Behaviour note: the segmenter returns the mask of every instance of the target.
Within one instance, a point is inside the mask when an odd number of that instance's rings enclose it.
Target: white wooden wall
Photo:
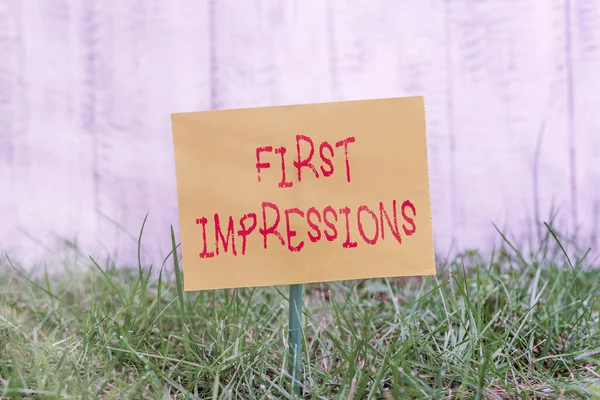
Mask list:
[[[537,237],[535,220],[547,220],[552,207],[557,208],[562,230],[578,233],[582,245],[598,244],[600,217],[600,0],[303,0],[103,0],[0,0],[0,246],[21,262],[48,260],[60,250],[60,239],[76,240],[84,253],[101,257],[109,252],[125,263],[136,259],[136,241],[145,213],[150,212],[144,240],[145,260],[155,260],[169,251],[169,224],[178,225],[170,114],[174,112],[412,95],[426,95],[431,184],[436,249],[442,254],[469,247],[490,248],[499,239],[492,222],[520,239]]]

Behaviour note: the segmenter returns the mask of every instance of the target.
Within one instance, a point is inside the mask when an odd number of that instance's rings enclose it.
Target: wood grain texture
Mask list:
[[[18,167],[18,138],[24,133],[28,110],[26,102],[23,71],[24,59],[22,29],[19,18],[21,5],[19,1],[3,0],[0,3],[0,54],[3,54],[0,58],[0,208],[3,218],[6,222],[3,230],[8,232],[17,230],[17,197],[15,192],[18,175],[20,171]],[[0,235],[0,243],[6,242]],[[4,248],[9,246],[5,243]]]
[[[578,151],[576,160],[577,172],[577,180],[579,189],[578,206],[580,216],[577,226],[582,233],[582,239],[587,246],[597,246],[600,241],[600,115],[600,49],[600,1],[572,1],[571,9],[574,68],[573,74],[575,117],[575,145]]]
[[[498,237],[490,223],[513,234],[516,242],[524,245],[531,238],[536,239],[541,233],[534,231],[534,220],[548,220],[551,206],[561,207],[561,217],[569,218],[569,175],[568,138],[565,129],[564,88],[564,77],[558,68],[563,63],[562,28],[556,26],[562,15],[562,9],[551,2],[524,1],[507,7],[498,2],[464,3],[455,11],[456,65],[453,82],[456,88],[453,110],[457,129],[455,150],[458,196],[457,228],[460,233],[459,247],[469,246],[480,241],[490,242]]]
[[[582,246],[600,246],[600,36],[600,0],[441,1],[400,2],[391,0],[337,2],[314,0],[193,1],[123,0],[116,2],[57,0],[51,3],[14,0],[0,0],[0,217],[0,247],[25,264],[58,256],[65,240],[76,242],[83,254],[112,257],[116,262],[137,263],[137,238],[145,214],[150,213],[143,240],[144,262],[160,262],[169,249],[169,225],[178,226],[170,113],[174,112],[415,95],[426,96],[431,191],[436,248],[441,256],[474,246],[490,249],[500,241],[492,223],[507,231],[521,244],[528,245],[544,233],[538,222],[547,221],[554,209],[558,211],[556,225],[563,233],[577,234]]]

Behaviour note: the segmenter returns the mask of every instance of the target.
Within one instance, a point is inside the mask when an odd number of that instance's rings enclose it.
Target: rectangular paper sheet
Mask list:
[[[184,287],[185,291],[387,277],[431,275],[435,273],[434,250],[428,172],[424,99],[420,97],[410,97],[172,114],[172,120],[178,194]]]

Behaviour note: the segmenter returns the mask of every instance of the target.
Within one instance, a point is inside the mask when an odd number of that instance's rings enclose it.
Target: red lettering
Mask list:
[[[240,220],[240,224],[241,228],[237,233],[242,239],[242,255],[245,255],[246,250],[247,236],[254,231],[257,225],[257,217],[255,213],[248,213],[243,216]],[[248,218],[252,218],[253,221],[251,226],[247,227],[246,226],[245,222]]]
[[[267,249],[267,235],[272,234],[279,238],[280,242],[285,246],[285,241],[281,235],[276,229],[280,221],[280,213],[278,208],[275,204],[268,202],[263,202],[262,205],[263,227],[258,230],[263,235],[264,241],[264,248]],[[266,208],[270,208],[276,211],[276,219],[274,223],[268,229],[267,227]]]
[[[400,244],[402,243],[401,236],[399,232],[399,228],[397,220],[397,215],[396,200],[394,199],[392,204],[393,206],[393,222],[394,220],[393,226],[389,216],[385,210],[383,203],[384,202],[380,202],[380,213],[381,233],[382,241],[385,237],[384,220],[383,221],[384,215],[387,220],[388,225],[393,235]]]
[[[378,239],[379,233],[379,225],[376,214],[366,206],[364,205],[358,208],[357,217],[358,226],[359,232],[362,237],[367,244],[375,245]],[[369,239],[366,235],[363,226],[361,218],[361,212],[366,211],[372,218],[375,223],[375,233],[373,238]]]
[[[233,217],[229,216],[229,221],[227,233],[227,239],[225,239],[221,229],[219,217],[217,213],[214,214],[215,230],[215,242],[216,246],[215,249],[216,255],[219,255],[219,238],[222,243],[224,252],[228,251],[230,236],[231,238],[231,246],[233,255],[236,256],[237,252],[235,246],[235,233]]]
[[[324,234],[327,240],[331,242],[332,241],[333,241],[337,238],[338,234],[335,224],[331,223],[328,219],[327,216],[328,214],[332,214],[335,219],[336,223],[338,221],[338,217],[336,211],[330,206],[326,206],[323,213],[323,218],[326,225],[331,229],[333,233],[331,235],[325,228],[324,233]]]
[[[408,224],[412,225],[412,227],[409,231],[404,224],[402,226],[404,231],[407,236],[409,236],[415,233],[416,231],[416,226],[413,219],[410,217],[406,215],[405,208],[408,208],[407,207],[411,209],[413,214],[413,217],[416,217],[416,210],[414,205],[408,200],[407,200],[403,202],[402,207],[402,215],[404,219]]]
[[[351,211],[349,207],[339,208],[339,213],[345,215],[346,235],[346,239],[344,243],[342,244],[343,248],[353,248],[357,247],[357,242],[352,242],[350,238],[350,234],[349,217],[350,211]]]
[[[256,161],[257,159],[256,167],[258,175],[258,182],[261,182],[260,172],[262,168],[263,169],[270,168],[270,163],[268,162],[261,163],[260,160],[260,153],[263,152],[272,152],[273,150],[272,146],[268,146],[264,147],[258,147],[256,150]]]
[[[330,157],[332,158],[334,155],[334,151],[332,146],[326,141],[325,141],[320,144],[319,150],[320,156],[323,162],[329,166],[329,169],[327,170],[322,166],[320,167],[322,174],[326,177],[328,177],[332,175],[334,171],[334,167],[332,162],[330,158],[328,158],[324,155],[323,151],[324,149],[328,149],[330,153]]]
[[[208,252],[207,249],[206,230],[207,218],[203,217],[199,219],[196,219],[196,224],[201,224],[203,233],[202,235],[203,239],[203,249],[201,253],[199,254],[200,258],[210,258],[214,257],[214,252]]]
[[[282,180],[279,182],[278,187],[283,188],[288,188],[293,186],[293,182],[289,181],[286,181],[286,170],[284,157],[286,153],[286,149],[285,147],[282,147],[275,149],[275,153],[281,155]]]
[[[348,144],[351,143],[355,142],[355,138],[353,137],[348,137],[347,139],[341,140],[336,143],[336,147],[339,147],[344,146],[345,155],[346,159],[346,165],[347,181],[349,182],[351,181],[350,176],[350,166],[348,156]]]
[[[316,215],[317,218],[319,223],[323,222],[322,221],[321,216],[319,212],[315,207],[310,207],[312,208],[309,208],[306,215],[308,224],[312,230],[316,232],[316,235],[313,235],[309,230],[308,233],[309,238],[314,244],[314,242],[318,242],[321,238],[321,232],[319,226],[311,220],[311,215]]]
[[[291,242],[291,238],[297,235],[297,231],[290,229],[290,223],[289,214],[297,214],[302,217],[304,217],[304,212],[297,208],[291,208],[284,211],[286,220],[287,233],[288,249],[292,252],[300,252],[304,245],[304,241],[302,241],[296,246],[292,246]]]
[[[297,169],[298,177],[298,181],[301,182],[301,171],[302,167],[309,167],[314,173],[316,178],[320,177],[319,176],[317,171],[313,164],[310,162],[314,154],[314,145],[312,140],[308,136],[302,135],[296,135],[297,149],[297,154],[298,160],[294,161],[294,165]],[[301,156],[300,143],[301,139],[302,140],[310,144],[310,153],[306,159],[302,160]]]

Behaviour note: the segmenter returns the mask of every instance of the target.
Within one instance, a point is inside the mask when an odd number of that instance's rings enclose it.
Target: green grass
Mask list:
[[[303,335],[304,397],[314,399],[495,398],[600,398],[600,271],[586,267],[586,261],[568,258],[550,230],[537,253],[524,256],[510,243],[486,261],[473,251],[439,266],[439,276],[420,279],[381,279],[306,285]],[[89,399],[135,398],[139,399],[196,398],[207,399],[292,398],[287,373],[287,287],[181,293],[179,266],[169,260],[158,272],[142,266],[130,270],[101,266],[94,262],[73,266],[61,275],[32,278],[4,257],[0,269],[0,398]]]

